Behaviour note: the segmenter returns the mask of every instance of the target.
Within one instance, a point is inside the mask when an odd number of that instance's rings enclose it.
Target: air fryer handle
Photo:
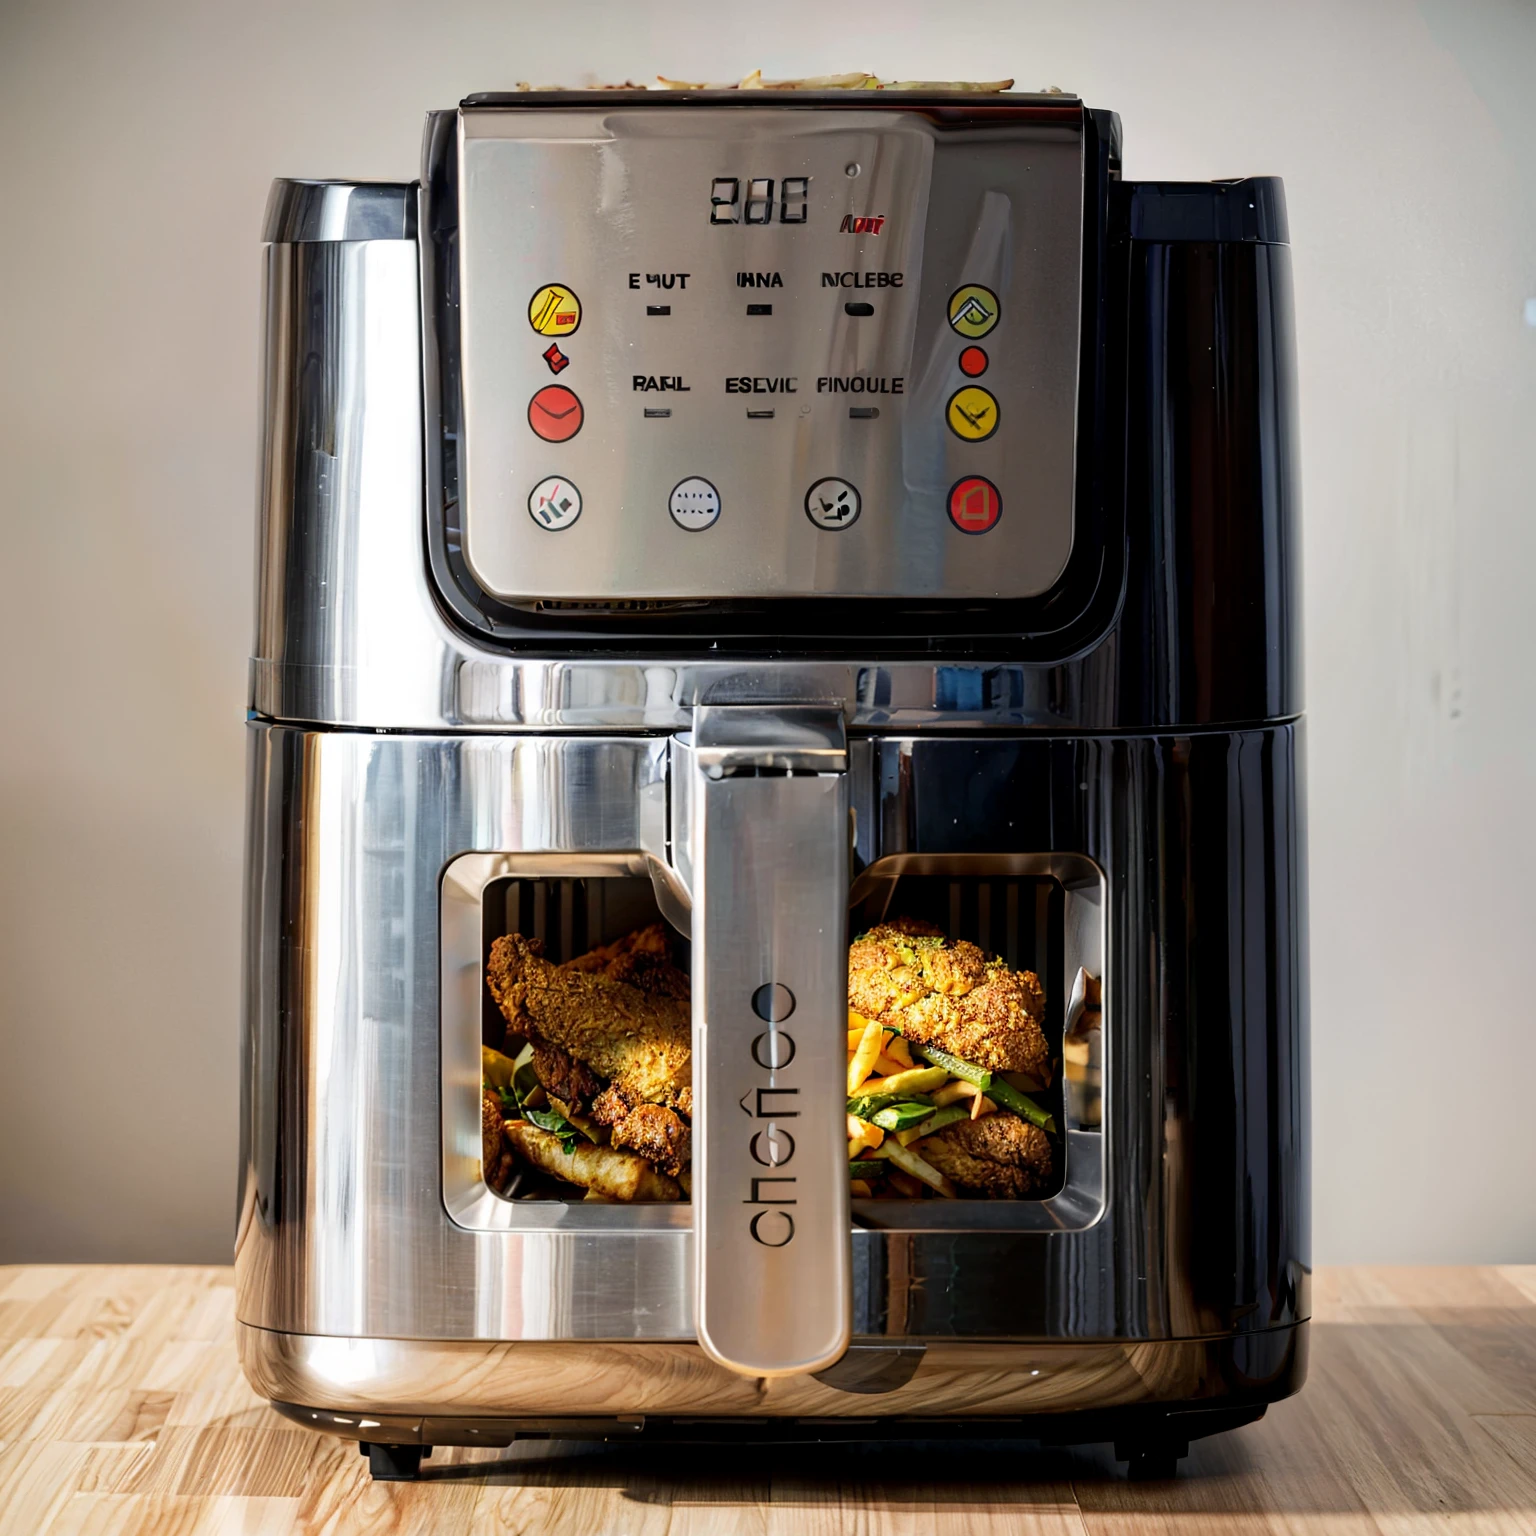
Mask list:
[[[694,1101],[693,1215],[696,1331],[701,1347],[720,1364],[756,1378],[821,1370],[845,1353],[851,1329],[851,1252],[846,1163],[846,912],[849,883],[849,802],[842,714],[830,709],[699,708],[691,737],[673,748],[674,802],[683,808],[692,897]]]

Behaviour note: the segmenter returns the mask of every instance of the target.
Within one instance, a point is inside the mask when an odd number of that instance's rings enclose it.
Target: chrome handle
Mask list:
[[[841,712],[828,709],[698,708],[691,742],[677,742],[673,779],[687,778],[685,837],[692,893],[694,1104],[693,1214],[696,1330],[709,1356],[735,1370],[758,1377],[814,1372],[837,1360],[847,1348],[851,1324],[851,1257],[846,1162],[846,908],[849,880],[847,752]]]

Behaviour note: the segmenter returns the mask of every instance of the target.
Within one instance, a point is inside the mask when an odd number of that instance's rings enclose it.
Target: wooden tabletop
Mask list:
[[[291,1426],[250,1393],[235,1363],[231,1272],[218,1268],[0,1267],[0,1536],[210,1536],[214,1533],[564,1533],[599,1536],[957,1533],[1299,1533],[1536,1532],[1536,1266],[1474,1269],[1336,1269],[1316,1277],[1311,1378],[1300,1396],[1275,1406],[1259,1424],[1196,1444],[1176,1482],[1128,1484],[1106,1446],[1035,1452],[996,1444],[795,1448],[764,1450],[610,1447],[528,1441],[505,1451],[437,1451],[417,1484],[372,1484],[355,1446]]]

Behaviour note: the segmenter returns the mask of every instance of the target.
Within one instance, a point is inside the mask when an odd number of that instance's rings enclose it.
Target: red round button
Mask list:
[[[564,442],[571,438],[580,430],[583,420],[583,407],[578,397],[568,388],[558,385],[549,385],[538,390],[531,399],[528,408],[528,418],[530,426],[536,435],[548,442]]]
[[[958,360],[961,371],[969,377],[976,377],[985,372],[989,364],[988,355],[984,349],[978,346],[968,346],[961,353]]]
[[[965,534],[983,534],[998,524],[1001,510],[1001,499],[997,487],[985,477],[971,476],[960,480],[951,488],[948,499],[948,514],[954,526]]]

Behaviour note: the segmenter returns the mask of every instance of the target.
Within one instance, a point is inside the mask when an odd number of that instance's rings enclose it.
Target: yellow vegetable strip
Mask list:
[[[906,1068],[897,1073],[883,1077],[872,1078],[861,1086],[861,1093],[916,1093],[927,1094],[942,1087],[948,1075],[942,1067]]]
[[[856,1093],[873,1066],[880,1053],[883,1031],[878,1023],[872,1021],[867,1024],[848,1070],[847,1090],[850,1095]]]
[[[866,1148],[872,1149],[877,1148],[883,1143],[885,1132],[879,1127],[847,1115],[846,1119],[849,1141],[849,1157],[850,1161]]]

